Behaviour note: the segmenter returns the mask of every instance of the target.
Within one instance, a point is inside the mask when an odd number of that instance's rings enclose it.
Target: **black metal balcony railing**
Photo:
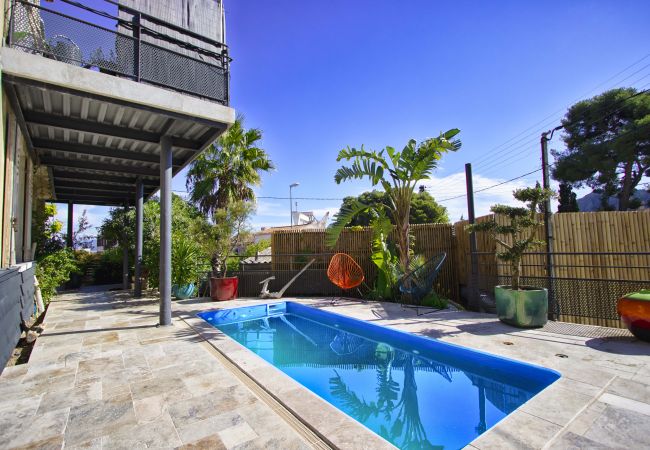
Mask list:
[[[111,24],[127,34],[22,0],[13,0],[7,45],[24,51],[89,69],[154,85],[228,105],[229,101],[229,59],[227,47],[223,44],[122,5],[117,5],[121,17],[116,17],[73,1],[61,0],[82,11],[84,17],[97,17],[97,22]],[[163,42],[165,46],[155,44],[147,41]],[[123,18],[129,15],[131,20]]]

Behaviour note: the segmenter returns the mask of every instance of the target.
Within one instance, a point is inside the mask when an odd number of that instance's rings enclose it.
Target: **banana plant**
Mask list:
[[[388,241],[388,237],[392,230],[392,225],[383,208],[373,211],[374,216],[371,222],[371,226],[373,231],[371,261],[378,267],[377,277],[374,288],[375,299],[381,299],[385,300],[393,298],[399,275],[398,259],[395,255]]]
[[[409,218],[411,203],[417,183],[422,180],[430,178],[431,174],[437,167],[442,155],[450,151],[457,151],[462,144],[455,137],[461,130],[451,129],[435,138],[428,139],[418,144],[416,140],[411,139],[401,151],[397,151],[392,147],[388,146],[379,151],[365,150],[362,145],[360,149],[347,147],[339,152],[337,161],[347,160],[352,163],[339,168],[334,176],[336,184],[357,179],[368,179],[373,187],[382,186],[389,200],[388,212],[396,228],[396,242],[401,270],[405,272],[409,266],[411,244],[409,229]],[[343,229],[360,212],[368,210],[372,206],[356,201],[350,207],[344,208],[337,214],[334,224],[329,228],[326,240],[327,246],[334,247]]]

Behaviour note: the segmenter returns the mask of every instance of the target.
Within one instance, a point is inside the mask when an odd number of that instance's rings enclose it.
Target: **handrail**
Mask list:
[[[229,104],[229,64],[231,60],[227,53],[227,46],[146,14],[147,20],[162,25],[208,44],[218,46],[221,51],[213,51],[165,34],[142,25],[139,16],[134,16],[133,22],[70,0],[60,0],[68,4],[116,22],[119,27],[132,31],[133,35],[128,34],[24,0],[12,0],[8,38],[9,46],[16,47],[61,61],[87,68],[97,67],[106,73],[127,77],[139,82],[144,82],[172,89],[180,92],[205,98],[225,104]],[[73,39],[78,50],[73,56],[65,55],[62,50],[50,42],[53,32]],[[97,33],[94,37],[104,43],[95,48],[84,47],[85,33]],[[40,19],[39,35],[32,32],[31,18]],[[154,40],[142,40],[142,35],[151,36]],[[108,48],[109,52],[106,58],[100,51]],[[22,32],[26,27],[30,30],[26,38]],[[160,41],[169,42],[170,46],[159,45]],[[16,33],[17,21],[21,24]],[[117,53],[112,53],[118,43]],[[75,41],[80,44],[82,51],[76,45]],[[179,70],[187,75],[181,77]],[[175,71],[178,76],[170,76]],[[138,11],[131,8],[126,8],[130,11]],[[78,28],[82,25],[88,30]],[[46,39],[45,30],[50,37]],[[99,50],[99,57],[94,55]]]

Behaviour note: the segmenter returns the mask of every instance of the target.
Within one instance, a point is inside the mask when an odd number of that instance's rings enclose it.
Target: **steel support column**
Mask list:
[[[71,248],[73,247],[73,202],[69,201],[68,200],[67,219],[67,230],[66,243],[66,247]]]
[[[128,236],[126,230],[126,226],[128,210],[128,206],[125,201],[124,208],[124,226],[122,230],[122,254],[123,258],[122,265],[122,290],[129,290],[129,269],[128,246]]]
[[[141,178],[138,178],[136,185],[136,199],[135,203],[136,221],[136,235],[135,250],[134,291],[134,297],[139,298],[142,296],[142,286],[141,271],[143,248],[143,201],[144,193],[143,184]]]
[[[171,137],[167,136],[163,136],[160,140],[160,266],[159,281],[160,303],[160,325],[171,325],[171,226],[172,194],[171,190],[172,170],[172,144]]]

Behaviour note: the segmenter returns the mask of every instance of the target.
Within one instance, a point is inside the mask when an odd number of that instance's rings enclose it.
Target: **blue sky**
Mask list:
[[[421,140],[453,127],[461,128],[462,150],[444,157],[434,179],[426,183],[437,200],[464,194],[464,163],[474,163],[475,189],[487,187],[539,168],[539,133],[557,125],[566,108],[577,100],[616,86],[650,87],[650,57],[640,60],[650,53],[650,4],[646,1],[547,1],[543,2],[417,1],[276,1],[226,0],[228,44],[233,58],[231,80],[231,105],[246,117],[246,125],[264,130],[263,145],[278,168],[264,177],[258,196],[287,197],[291,182],[301,183],[293,192],[295,197],[339,198],[360,193],[369,187],[364,183],[334,184],[337,151],[348,145],[379,149],[389,144],[400,149],[409,138]],[[289,200],[259,199],[253,227],[283,225],[289,222]],[[477,214],[487,213],[490,204],[509,201],[512,189],[540,178],[540,172],[476,195]],[[339,201],[298,200],[299,210],[314,210],[317,216],[338,210]],[[465,198],[445,201],[453,221],[466,214]],[[100,224],[107,208],[75,206],[79,214],[85,207],[94,226]],[[185,191],[185,177],[183,172],[173,179],[174,190]],[[561,141],[555,137],[549,148],[561,148]],[[61,206],[60,217],[65,218],[65,206]]]

